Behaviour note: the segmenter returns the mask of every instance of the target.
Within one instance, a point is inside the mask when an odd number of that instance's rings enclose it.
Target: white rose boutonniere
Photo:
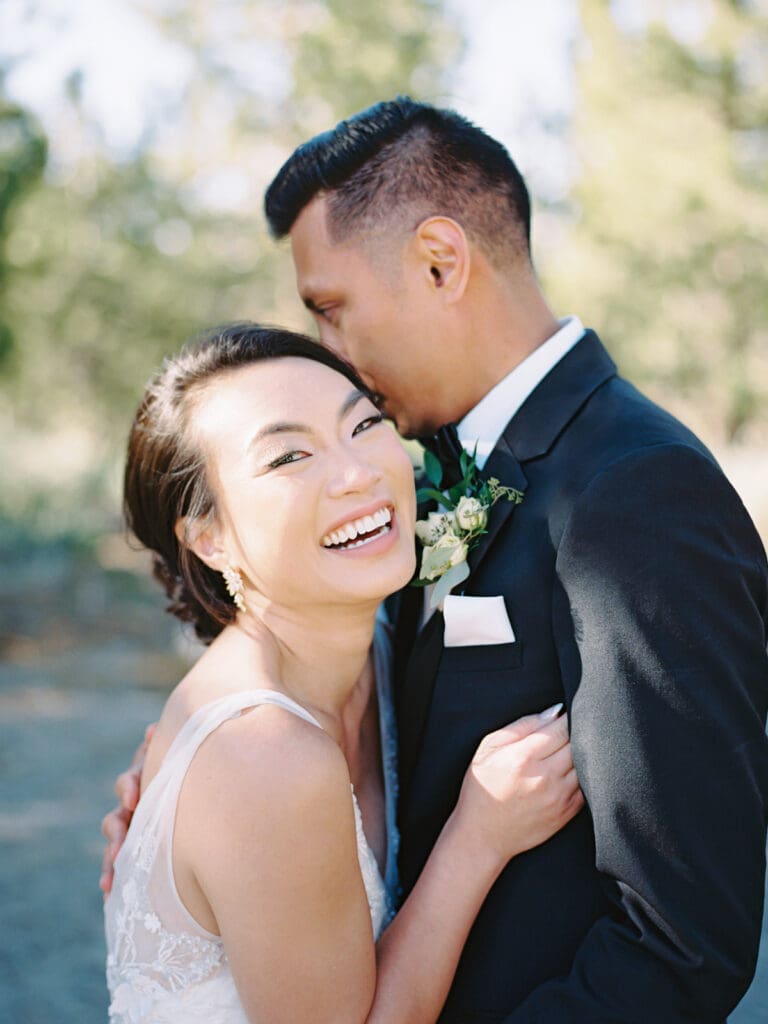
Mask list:
[[[417,521],[415,527],[416,536],[425,547],[436,544],[444,535],[452,530],[454,523],[454,519],[452,514],[436,512],[430,512],[427,519]]]
[[[475,497],[461,496],[455,510],[455,516],[456,522],[460,529],[468,532],[485,528],[488,518],[488,507]]]
[[[420,489],[417,495],[419,501],[436,500],[441,510],[430,512],[427,519],[416,521],[415,531],[422,548],[418,577],[411,581],[413,586],[424,586],[437,581],[430,603],[431,608],[437,607],[451,590],[469,576],[467,561],[469,552],[487,530],[490,508],[501,498],[519,505],[523,498],[523,493],[516,489],[502,486],[496,478],[485,480],[480,476],[474,456],[463,452],[459,461],[463,477],[455,486],[443,491],[439,490],[443,473],[442,468],[437,458],[429,452],[425,452],[424,470],[432,486]]]
[[[423,553],[420,571],[420,579],[431,582],[446,574],[450,569],[455,568],[466,562],[468,551],[467,543],[450,531],[445,533],[432,545],[425,545]]]

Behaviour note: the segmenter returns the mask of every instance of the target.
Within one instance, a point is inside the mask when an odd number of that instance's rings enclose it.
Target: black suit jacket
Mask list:
[[[443,649],[440,626],[424,629],[408,652],[422,591],[403,596],[399,625],[398,713],[401,742],[401,871],[405,892],[412,886],[457,798],[463,774],[480,737],[510,721],[564,699],[569,714],[574,758],[588,808],[547,843],[512,860],[487,898],[469,937],[441,1021],[521,1024],[722,1022],[744,993],[754,972],[762,915],[768,782],[768,742],[764,731],[768,696],[768,571],[764,550],[743,505],[704,446],[684,427],[622,379],[596,335],[590,331],[541,383],[510,422],[483,472],[526,491],[522,506],[495,505],[487,534],[471,556],[466,595],[503,595],[516,638],[515,644]]]

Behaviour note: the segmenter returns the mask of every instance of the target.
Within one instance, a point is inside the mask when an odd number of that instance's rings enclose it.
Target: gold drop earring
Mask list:
[[[239,611],[243,613],[247,610],[244,597],[244,586],[242,578],[238,570],[228,566],[222,573],[227,591],[232,598],[234,604]]]

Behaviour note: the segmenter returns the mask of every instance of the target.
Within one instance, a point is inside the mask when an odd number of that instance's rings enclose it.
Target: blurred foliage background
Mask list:
[[[115,143],[82,101],[89,67],[70,68],[61,83],[53,146],[33,111],[14,102],[9,87],[45,42],[38,5],[18,2],[0,50],[0,516],[46,535],[98,531],[115,522],[119,451],[142,384],[163,357],[194,331],[221,320],[247,317],[307,326],[295,297],[287,251],[267,239],[261,211],[262,189],[294,144],[375,100],[401,91],[462,107],[451,80],[465,46],[456,5],[432,0],[391,0],[386,6],[340,0],[229,0],[221,4],[188,0],[129,6],[171,53],[185,87],[149,99],[140,131],[129,146]],[[713,447],[763,448],[768,441],[768,16],[764,6],[744,0],[700,0],[639,4],[581,0],[579,30],[571,56],[575,68],[571,114],[555,127],[577,164],[565,194],[539,194],[535,242],[539,270],[557,311],[575,311],[602,333],[625,373],[693,426]],[[525,169],[527,153],[512,153]]]
[[[600,333],[628,377],[690,424],[714,449],[768,538],[768,7],[765,0],[507,0],[216,0],[2,0],[0,17],[0,797],[12,810],[0,816],[0,841],[13,856],[0,879],[6,923],[0,949],[0,1021],[103,1020],[105,1008],[96,870],[100,849],[98,820],[109,800],[109,784],[188,656],[181,634],[163,619],[142,558],[125,546],[119,517],[122,446],[147,376],[189,335],[218,321],[248,318],[309,327],[294,291],[290,254],[267,237],[261,207],[263,190],[294,145],[371,102],[403,92],[474,115],[462,73],[475,28],[509,41],[511,55],[485,67],[484,87],[498,109],[524,110],[530,131],[504,137],[535,193],[534,245],[537,267],[557,313],[576,313]],[[535,16],[572,26],[565,52],[567,97],[553,112],[522,96],[515,25]],[[139,104],[124,73],[128,53],[146,72]],[[57,86],[38,102],[26,100],[42,67]],[[68,971],[46,969],[51,943],[68,946]],[[81,26],[80,60],[71,56],[72,20]],[[532,59],[546,65],[551,49],[544,34]],[[40,908],[43,929],[29,929],[30,905]]]

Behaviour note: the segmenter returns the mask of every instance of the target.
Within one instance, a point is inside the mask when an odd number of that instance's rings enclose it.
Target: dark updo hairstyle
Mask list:
[[[311,338],[285,330],[242,321],[217,328],[187,344],[177,356],[166,361],[147,387],[130,431],[124,480],[124,511],[127,524],[141,543],[153,553],[153,572],[169,598],[168,610],[182,620],[193,624],[198,637],[207,644],[235,619],[235,607],[225,588],[222,576],[204,564],[189,548],[177,539],[174,526],[184,516],[192,522],[214,519],[217,503],[206,472],[206,460],[190,431],[190,415],[202,390],[220,375],[257,362],[291,357],[306,358],[335,370],[366,394],[371,394],[349,364]]]

